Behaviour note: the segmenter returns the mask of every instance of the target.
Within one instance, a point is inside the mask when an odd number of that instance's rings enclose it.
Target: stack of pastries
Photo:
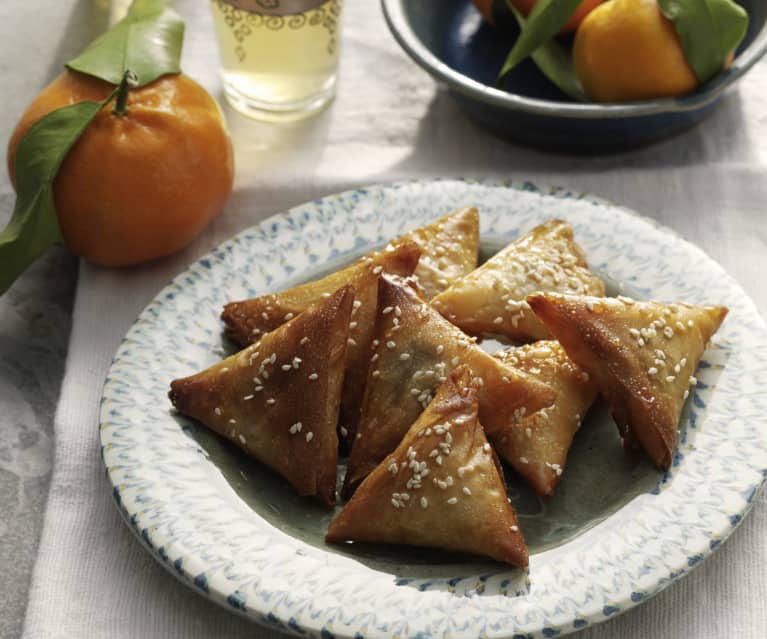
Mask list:
[[[506,495],[501,460],[513,468],[539,495],[552,496],[563,474],[570,445],[592,403],[600,396],[608,403],[625,447],[642,449],[661,471],[669,468],[676,443],[678,422],[701,355],[727,313],[727,308],[605,297],[605,284],[591,271],[567,221],[550,220],[534,228],[478,267],[479,212],[465,207],[391,241],[387,246],[322,279],[280,292],[225,305],[222,315],[227,335],[243,349],[205,371],[171,382],[170,400],[179,412],[196,419],[284,477],[301,496],[313,496],[329,507],[335,505],[338,456],[349,454],[341,496],[348,501],[326,532],[328,543],[354,541],[436,547],[486,556],[524,569],[529,554],[516,515]],[[479,344],[487,336],[510,344],[490,356]]]

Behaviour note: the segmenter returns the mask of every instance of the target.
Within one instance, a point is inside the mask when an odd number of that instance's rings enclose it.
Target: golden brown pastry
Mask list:
[[[432,300],[432,305],[445,317],[471,335],[502,335],[516,341],[550,339],[550,333],[531,311],[525,300],[526,296],[536,291],[552,291],[603,296],[605,291],[603,282],[589,271],[582,251],[573,238],[573,230],[569,223],[559,220],[550,220],[537,227],[499,252],[481,266]]]
[[[430,402],[438,387],[459,364],[467,364],[479,384],[480,418],[489,436],[521,417],[526,410],[528,414],[551,404],[555,395],[548,386],[504,365],[480,349],[471,339],[433,310],[406,284],[385,276],[379,282],[378,314],[373,352],[358,430],[352,447],[343,494],[349,496],[361,480],[375,468],[385,456],[395,449],[408,429]]]
[[[661,470],[669,469],[677,437],[678,423],[683,405],[695,380],[694,373],[710,338],[718,329],[727,313],[725,307],[699,306],[683,303],[638,302],[627,298],[600,298],[551,294],[536,294],[527,298],[530,306],[561,343],[570,358],[590,373],[598,387],[609,403],[625,445],[633,447],[638,444]]]
[[[377,284],[380,274],[385,273],[407,276],[412,274],[418,262],[420,250],[413,242],[402,242],[398,246],[371,253],[349,266],[314,282],[307,283],[281,292],[226,305],[222,313],[227,335],[242,346],[255,342],[264,334],[273,330],[321,299],[345,285],[350,285],[354,288],[355,298],[350,325],[350,337],[342,402],[339,435],[344,442],[350,440],[355,431],[365,384],[375,317],[377,294]]]
[[[596,398],[596,387],[589,374],[570,360],[559,343],[551,339],[505,350],[494,354],[503,363],[518,369],[547,384],[555,391],[556,397],[552,405],[534,413],[523,417],[519,424],[512,424],[493,435],[491,442],[499,456],[512,466],[531,486],[538,495],[553,495],[565,467],[566,458],[574,436],[588,410]]]
[[[507,499],[498,463],[486,439],[478,417],[478,391],[467,366],[459,366],[440,386],[434,399],[411,427],[397,448],[366,478],[347,505],[330,526],[326,538],[328,542],[352,541],[426,546],[481,555],[522,568],[528,565],[528,552],[513,509]]]
[[[438,219],[430,224],[413,230],[391,243],[395,245],[408,241],[416,243],[422,251],[421,258],[415,271],[415,275],[427,301],[446,289],[455,281],[465,276],[477,267],[479,247],[479,213],[475,207],[459,209]]]
[[[180,412],[198,420],[286,478],[301,496],[315,496],[328,506],[334,504],[338,445],[336,430],[354,293],[352,287],[346,286],[275,330],[263,336],[260,341],[200,373],[171,382],[170,400]]]

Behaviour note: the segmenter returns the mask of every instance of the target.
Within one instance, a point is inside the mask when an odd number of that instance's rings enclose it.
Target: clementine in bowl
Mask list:
[[[183,74],[164,76],[146,86],[130,90],[127,99],[127,112],[116,114],[113,101],[103,108],[68,153],[55,179],[53,191],[59,225],[66,245],[74,252],[92,263],[108,266],[126,266],[169,255],[187,246],[221,210],[232,189],[234,170],[232,146],[219,105],[201,86]],[[67,70],[43,90],[30,105],[13,131],[8,148],[8,166],[11,179],[15,184],[15,159],[18,143],[33,124],[52,111],[85,100],[104,101],[115,87],[97,78]]]
[[[560,30],[560,34],[570,33],[575,31],[586,16],[591,11],[604,0],[584,0],[570,18]],[[510,12],[505,4],[506,0],[472,0],[480,11],[485,19],[492,24],[495,22],[496,18],[494,11]],[[510,0],[511,4],[526,17],[529,15],[535,5],[537,0]],[[509,16],[513,20],[513,16]]]

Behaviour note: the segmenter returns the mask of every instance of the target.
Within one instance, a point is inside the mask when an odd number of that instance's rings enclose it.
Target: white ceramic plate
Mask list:
[[[531,184],[438,180],[374,186],[307,203],[245,231],[188,268],[156,296],[124,338],[105,383],[101,414],[103,457],[116,500],[128,523],[159,561],[185,583],[231,609],[270,626],[325,637],[546,637],[579,629],[631,608],[690,571],[722,542],[747,513],[767,473],[767,347],[765,325],[751,301],[723,269],[695,247],[655,223],[593,197],[561,190],[541,190]],[[532,552],[528,574],[487,562],[422,551],[367,547],[327,547],[321,536],[332,514],[296,496],[280,480],[202,428],[172,413],[166,394],[170,380],[198,371],[221,358],[226,349],[218,316],[224,302],[283,288],[344,264],[406,230],[466,204],[479,207],[485,254],[549,217],[569,219],[592,267],[608,280],[610,292],[642,298],[724,304],[731,312],[704,358],[680,426],[680,443],[670,473],[657,473],[646,463],[631,465],[619,451],[616,429],[603,409],[594,411],[578,434],[556,499],[536,500],[512,478],[509,488]]]

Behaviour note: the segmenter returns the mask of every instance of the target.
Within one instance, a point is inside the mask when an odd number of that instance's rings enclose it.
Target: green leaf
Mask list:
[[[15,173],[17,181],[17,199],[9,225],[0,233],[0,294],[4,293],[21,273],[51,245],[62,240],[53,199],[53,181],[66,154],[105,103],[87,101],[64,107],[50,113],[33,125],[19,143],[15,160]]]
[[[587,101],[588,99],[575,73],[571,56],[564,46],[558,43],[554,38],[550,38],[535,50],[530,56],[543,74],[563,92],[574,100]],[[520,29],[525,30],[526,20],[517,9],[510,5],[508,5],[519,24]]]
[[[169,8],[166,0],[134,0],[126,17],[88,46],[79,56],[67,63],[68,68],[103,79],[115,85],[119,84],[127,70],[133,71],[138,79],[138,86],[145,86],[164,74],[180,72],[180,60],[184,30],[184,23],[178,14]]]
[[[497,81],[498,87],[502,85],[509,72],[519,63],[556,35],[573,14],[583,0],[538,0],[528,17],[525,25],[510,52],[499,74]]]
[[[735,50],[745,36],[748,25],[748,13],[732,0],[659,0],[659,5],[662,11],[673,23],[680,38],[685,55],[700,82],[705,83],[722,70],[729,53]]]

